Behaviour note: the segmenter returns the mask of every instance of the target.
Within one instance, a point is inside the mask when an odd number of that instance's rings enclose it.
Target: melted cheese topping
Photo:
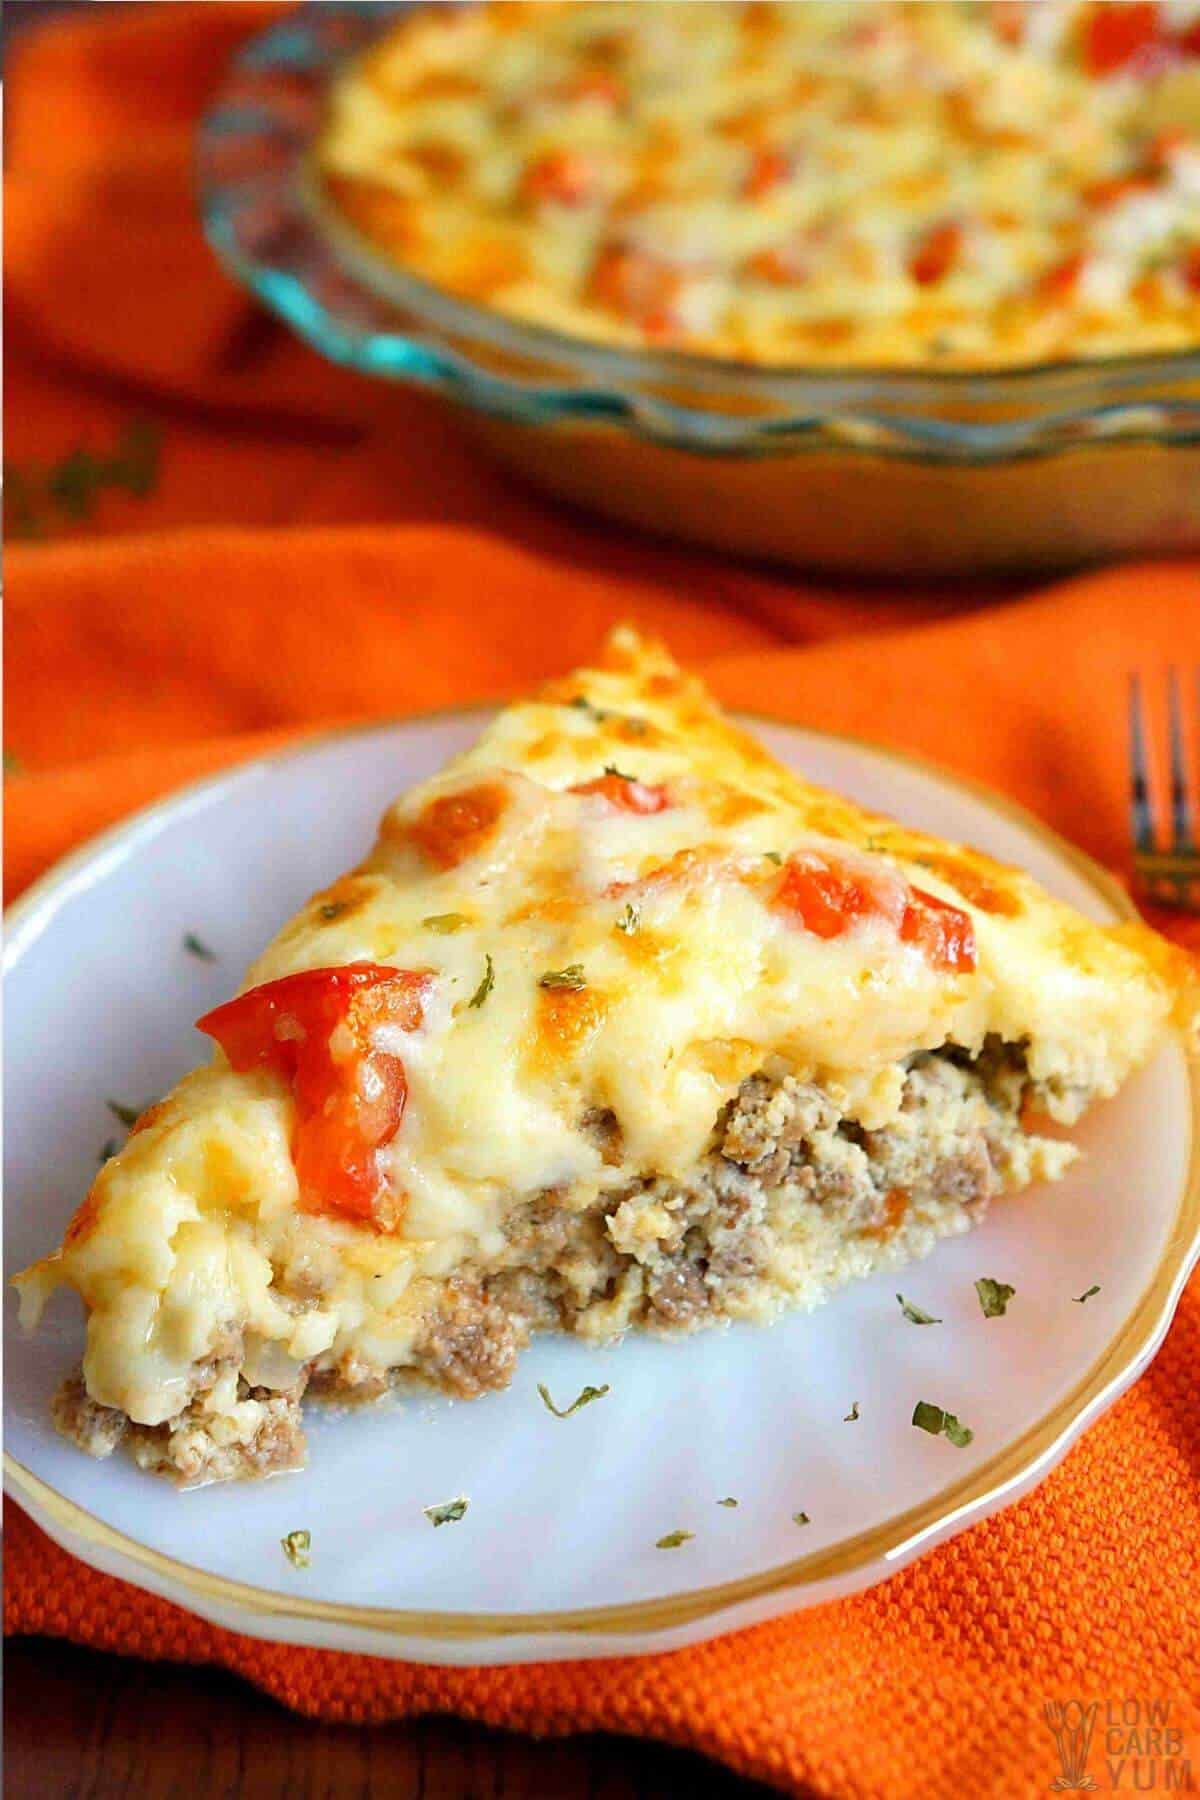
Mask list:
[[[248,987],[304,970],[367,962],[428,971],[420,1025],[378,1046],[403,1058],[408,1110],[378,1163],[393,1201],[378,1229],[301,1209],[290,1149],[294,1108],[287,1078],[266,1068],[235,1075],[222,1054],[151,1111],[99,1175],[60,1252],[22,1278],[35,1303],[62,1280],[79,1289],[90,1311],[86,1373],[90,1394],[148,1424],[174,1416],[187,1398],[190,1371],[230,1333],[249,1333],[250,1356],[285,1368],[357,1357],[380,1367],[402,1363],[424,1318],[430,1282],[500,1252],[508,1211],[532,1197],[569,1189],[573,1206],[650,1174],[683,1175],[706,1151],[718,1114],[748,1075],[769,1066],[823,1082],[867,1128],[896,1116],[907,1056],[950,1042],[977,1051],[989,1034],[1027,1044],[1030,1072],[1070,1114],[1074,1097],[1107,1093],[1148,1053],[1172,1002],[1153,937],[1092,926],[1016,871],[903,828],[797,779],[727,721],[661,650],[619,632],[601,669],[570,678],[501,713],[472,751],[391,807],[367,861],[309,902],[249,971]],[[883,901],[838,935],[823,938],[777,902],[789,858],[821,857],[862,872]],[[973,966],[943,966],[896,928],[897,908],[915,887],[969,914],[976,946]],[[614,1144],[594,1123],[611,1114],[619,1133]],[[637,780],[626,805],[613,802],[628,776]]]
[[[1186,347],[1200,341],[1200,2],[1121,6],[1077,0],[1000,0],[1000,4],[648,4],[493,4],[417,10],[336,83],[318,161],[328,195],[349,220],[393,260],[439,287],[533,323],[615,345],[675,347],[761,363],[980,366]]]

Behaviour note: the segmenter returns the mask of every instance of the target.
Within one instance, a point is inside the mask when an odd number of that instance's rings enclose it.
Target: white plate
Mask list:
[[[46,1419],[49,1395],[80,1352],[79,1309],[61,1296],[36,1337],[21,1334],[7,1294],[7,1484],[40,1524],[75,1555],[230,1628],[266,1638],[436,1662],[474,1664],[643,1652],[682,1645],[864,1587],[1030,1488],[1154,1354],[1197,1249],[1200,1200],[1192,1166],[1193,1075],[1174,1042],[1080,1133],[1088,1155],[1063,1184],[998,1204],[980,1230],[940,1245],[928,1262],[853,1286],[816,1314],[669,1343],[635,1337],[606,1352],[567,1340],[540,1340],[522,1357],[512,1389],[465,1405],[430,1398],[340,1416],[309,1408],[311,1466],[302,1474],[179,1495],[119,1457],[94,1463],[54,1434]],[[7,1269],[19,1268],[56,1241],[113,1130],[106,1097],[142,1104],[207,1054],[189,1021],[230,993],[244,966],[302,899],[360,856],[386,802],[472,740],[485,716],[460,714],[339,734],[198,785],[116,829],[57,869],[12,912],[7,947]],[[1026,865],[1053,890],[1099,919],[1121,912],[1120,895],[1093,864],[997,799],[879,749],[781,726],[755,726],[785,762],[875,808]],[[910,1426],[920,1399],[943,1405],[975,1429],[963,1450]],[[587,1383],[610,1383],[609,1397],[560,1422],[539,1402],[539,1380],[563,1403]],[[985,1320],[972,1286],[984,1274],[1016,1286],[1008,1317]],[[312,1530],[312,1566],[293,1570],[278,1540],[300,1526]],[[434,1530],[422,1508],[469,1495],[466,1518]],[[917,1329],[900,1316],[896,1287],[945,1322]],[[200,962],[182,947],[189,930],[217,949],[219,962]],[[679,1549],[656,1550],[655,1540],[678,1528],[696,1535]]]

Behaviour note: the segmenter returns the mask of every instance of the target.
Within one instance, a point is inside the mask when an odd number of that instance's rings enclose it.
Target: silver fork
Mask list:
[[[1170,790],[1170,832],[1168,841],[1156,818],[1146,750],[1147,729],[1140,677],[1132,674],[1129,689],[1129,748],[1131,821],[1135,885],[1141,896],[1155,903],[1200,913],[1200,852],[1194,836],[1192,793],[1185,746],[1178,670],[1170,668],[1167,678],[1168,761]],[[1200,716],[1200,671],[1195,680],[1198,720]]]

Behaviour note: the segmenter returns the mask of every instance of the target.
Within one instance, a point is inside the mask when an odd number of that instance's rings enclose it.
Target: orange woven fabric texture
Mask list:
[[[16,57],[9,186],[8,452],[20,465],[51,462],[80,440],[103,449],[132,415],[153,416],[164,429],[161,482],[145,500],[112,493],[59,540],[16,547],[8,558],[6,743],[23,766],[6,784],[9,896],[80,839],[179,783],[316,725],[504,694],[591,652],[608,624],[626,616],[663,633],[728,702],[922,751],[1010,793],[1117,868],[1124,859],[1122,710],[1128,669],[1200,661],[1200,571],[1170,564],[1086,576],[971,613],[940,593],[858,594],[643,542],[559,512],[491,473],[430,404],[356,382],[267,330],[212,266],[190,215],[188,149],[193,120],[232,46],[269,8],[147,7],[47,32]],[[1041,1710],[1046,1699],[1168,1700],[1200,1763],[1200,1285],[1193,1282],[1160,1357],[1034,1494],[867,1594],[668,1656],[600,1663],[455,1672],[264,1644],[214,1628],[66,1557],[16,1507],[7,1507],[6,1630],[55,1634],[120,1653],[227,1665],[306,1714],[361,1721],[439,1710],[542,1734],[606,1728],[684,1743],[788,1790],[852,1797],[1035,1793],[1059,1772]]]

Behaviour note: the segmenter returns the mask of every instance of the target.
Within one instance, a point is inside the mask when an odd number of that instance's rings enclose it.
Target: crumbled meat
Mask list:
[[[511,1379],[517,1353],[529,1339],[526,1322],[496,1303],[481,1285],[456,1277],[448,1282],[438,1311],[434,1314],[416,1348],[416,1365],[419,1372],[444,1390],[462,1398],[473,1398],[486,1390],[506,1387]]]
[[[70,1439],[91,1456],[101,1460],[111,1455],[125,1437],[130,1422],[124,1413],[94,1401],[87,1392],[81,1372],[68,1378],[61,1384],[54,1397],[51,1409],[52,1421],[59,1432]]]
[[[930,1053],[915,1058],[908,1070],[898,1117],[884,1129],[868,1131],[841,1117],[818,1087],[789,1078],[771,1086],[759,1075],[745,1083],[725,1123],[720,1152],[769,1185],[797,1188],[814,1201],[833,1210],[853,1229],[878,1227],[896,1190],[924,1199],[954,1200],[976,1211],[1007,1184],[1013,1141],[1020,1136],[1019,1110],[1024,1083],[1015,1068],[994,1058],[985,1069]]]
[[[280,1395],[253,1389],[239,1405],[245,1416],[232,1423],[221,1415],[207,1416],[195,1404],[169,1423],[157,1427],[131,1426],[128,1441],[134,1458],[145,1470],[164,1475],[182,1486],[196,1486],[224,1480],[263,1476],[304,1466],[306,1450],[298,1393]]]
[[[698,1262],[685,1261],[669,1265],[653,1274],[646,1296],[647,1311],[658,1321],[671,1326],[681,1326],[693,1323],[698,1315],[709,1308],[710,1296],[705,1284],[703,1271]]]
[[[322,1371],[313,1377],[309,1391],[316,1396],[335,1398],[341,1403],[355,1404],[372,1402],[390,1389],[392,1382],[389,1372],[353,1353],[348,1353],[331,1369]]]
[[[803,1083],[790,1076],[774,1083],[763,1073],[748,1077],[723,1119],[722,1154],[768,1184],[780,1181],[803,1156],[804,1144],[819,1133],[835,1130],[840,1117],[828,1096],[813,1083]]]
[[[917,1247],[983,1213],[992,1195],[1065,1167],[1075,1151],[1029,1130],[1026,1105],[1046,1098],[1030,1081],[1021,1048],[990,1040],[977,1058],[950,1047],[910,1059],[897,1113],[884,1128],[867,1129],[841,1111],[819,1084],[758,1073],[747,1079],[717,1121],[711,1149],[685,1177],[644,1176],[614,1191],[547,1189],[509,1211],[501,1253],[431,1289],[436,1303],[401,1366],[381,1367],[350,1349],[318,1369],[302,1368],[288,1389],[249,1386],[244,1371],[269,1368],[227,1331],[193,1370],[189,1403],[176,1419],[145,1427],[92,1400],[78,1377],[63,1385],[53,1409],[57,1427],[95,1456],[106,1456],[124,1441],[139,1463],[184,1485],[297,1467],[305,1460],[299,1406],[305,1387],[343,1399],[370,1399],[411,1376],[463,1398],[509,1385],[517,1355],[533,1330],[560,1329],[606,1338],[634,1323],[676,1332],[740,1312],[762,1317],[764,1296],[792,1294],[798,1273],[818,1299],[834,1283],[877,1266],[878,1246],[917,1228]],[[583,1119],[606,1162],[621,1161],[621,1134],[612,1112],[596,1108]],[[289,1267],[279,1273],[280,1288],[300,1312],[320,1284],[305,1277],[303,1294]],[[932,1228],[929,1210],[950,1208]],[[1058,1095],[1060,1110],[1076,1101]]]

